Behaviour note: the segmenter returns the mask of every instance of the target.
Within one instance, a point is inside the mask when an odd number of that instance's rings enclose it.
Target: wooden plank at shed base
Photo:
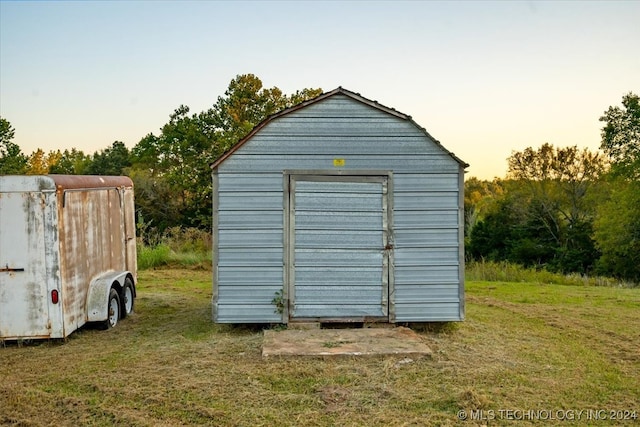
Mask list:
[[[395,355],[409,357],[431,357],[432,351],[417,333],[407,327],[396,327],[392,328],[327,329],[295,330],[264,330],[262,357],[281,356],[360,356]]]

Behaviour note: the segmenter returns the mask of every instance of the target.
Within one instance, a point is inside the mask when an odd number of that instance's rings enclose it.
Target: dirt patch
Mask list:
[[[338,386],[324,386],[318,390],[318,395],[325,406],[325,412],[338,412],[341,408],[349,399],[350,391],[342,387]]]

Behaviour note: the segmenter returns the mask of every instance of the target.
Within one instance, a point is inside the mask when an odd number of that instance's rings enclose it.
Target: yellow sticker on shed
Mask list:
[[[345,159],[341,158],[335,158],[334,157],[333,162],[334,167],[344,167],[345,165]]]

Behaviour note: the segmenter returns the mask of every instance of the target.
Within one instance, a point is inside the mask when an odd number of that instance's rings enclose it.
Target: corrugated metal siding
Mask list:
[[[394,254],[395,260],[395,305],[396,321],[427,321],[460,320],[460,268],[459,192],[458,185],[460,176],[456,173],[441,174],[396,174],[394,181],[394,223],[396,247]]]
[[[268,155],[288,155],[292,153],[310,155],[317,155],[319,146],[326,153],[341,153],[345,155],[361,155],[365,152],[369,155],[383,156],[414,155],[417,151],[425,155],[439,156],[443,153],[436,145],[425,149],[425,134],[414,134],[402,137],[395,135],[398,141],[395,145],[387,143],[390,137],[377,135],[373,136],[336,135],[322,136],[310,135],[300,139],[300,143],[295,140],[281,141],[281,135],[267,135],[257,134],[251,141],[253,154]]]
[[[283,233],[282,172],[269,174],[222,174],[218,175],[217,196],[218,211],[217,222],[218,231],[215,242],[217,253],[217,284],[214,296],[214,306],[215,320],[222,323],[260,323],[281,322],[281,317],[272,302],[277,292],[283,289]]]
[[[380,110],[369,108],[358,102],[346,96],[339,96],[333,97],[326,102],[316,103],[295,111],[286,117],[299,118],[306,117],[319,118],[374,118],[385,119],[391,117],[385,112]]]
[[[271,156],[244,154],[250,148],[251,142],[249,142],[236,153],[220,166],[220,172],[225,171],[236,173],[244,171],[252,173],[266,173],[273,172],[278,167],[282,170],[335,170],[334,159],[339,158],[345,159],[343,170],[372,170],[380,168],[398,173],[409,173],[418,170],[424,170],[433,173],[444,173],[451,172],[452,167],[458,168],[457,162],[445,155],[440,156],[418,155],[398,155],[394,156],[378,155],[358,155],[348,156],[341,152],[330,154],[320,154],[312,156],[295,154]],[[319,146],[318,151],[323,151],[323,147]]]
[[[460,320],[461,314],[461,249],[460,188],[462,169],[459,163],[411,122],[376,109],[343,95],[338,94],[269,122],[231,156],[217,166],[218,230],[218,270],[214,293],[214,311],[217,322],[276,322],[282,319],[271,302],[276,292],[282,289],[284,276],[276,274],[284,259],[283,171],[330,171],[388,171],[393,173],[393,225],[395,244],[393,272],[395,288],[392,298],[396,321]],[[300,213],[295,220],[314,227],[301,234],[296,244],[318,243],[313,248],[296,250],[296,264],[308,267],[304,274],[309,283],[320,284],[313,275],[326,273],[321,263],[344,266],[380,261],[348,250],[324,250],[322,245],[335,239],[338,230],[354,230],[350,234],[354,246],[361,236],[356,232],[368,213],[360,211],[355,215]],[[320,205],[334,200],[335,195],[325,194],[312,197]],[[246,294],[245,286],[252,286],[250,302],[236,295]],[[359,275],[343,280],[357,282],[367,274],[366,267]],[[368,204],[367,193],[357,197],[362,206]],[[336,168],[334,159],[344,159],[344,165]],[[363,286],[375,277],[371,273],[367,280],[361,279]],[[322,232],[331,224],[332,231]],[[241,230],[256,230],[244,234]]]
[[[386,272],[382,253],[384,245],[384,216],[387,210],[383,200],[386,195],[386,182],[351,182],[362,178],[334,177],[335,182],[307,180],[303,177],[291,178],[294,195],[291,205],[294,219],[292,223],[294,252],[292,286],[290,286],[291,318],[366,318],[386,316],[387,287],[384,278]],[[336,255],[350,256],[351,263],[336,263]],[[345,223],[354,226],[345,228]],[[328,217],[334,222],[326,222]]]

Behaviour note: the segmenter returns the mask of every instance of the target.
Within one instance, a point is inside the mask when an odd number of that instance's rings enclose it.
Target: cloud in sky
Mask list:
[[[16,142],[27,155],[39,147],[48,150],[77,148],[89,153],[106,148],[117,139],[132,147],[147,133],[156,133],[176,107],[184,103],[195,113],[211,106],[237,74],[255,73],[267,87],[277,86],[287,93],[306,87],[321,87],[326,91],[342,86],[409,115],[458,156],[470,164],[469,175],[488,179],[505,174],[507,158],[512,151],[548,142],[558,146],[576,145],[594,150],[599,146],[601,123],[597,120],[610,105],[619,105],[624,92],[640,92],[640,25],[640,2],[220,2],[127,1],[121,2],[0,2],[0,114],[16,128]]]

